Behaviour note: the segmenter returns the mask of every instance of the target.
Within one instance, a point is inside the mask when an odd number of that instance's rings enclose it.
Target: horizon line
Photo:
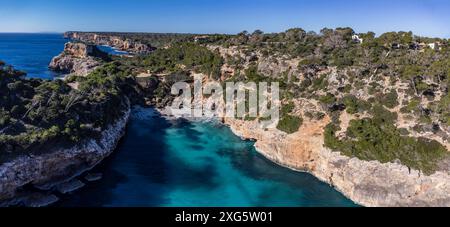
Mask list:
[[[105,31],[100,30],[94,31],[84,30],[86,31],[80,30],[68,30],[64,31],[0,31],[0,34],[63,34],[69,32],[97,33],[119,33],[142,34],[172,34],[195,35],[236,35],[241,32],[233,33],[217,33],[219,32],[211,33],[196,33],[188,32],[190,33],[184,32],[166,32],[144,31]],[[413,31],[399,30],[393,31],[388,31],[377,34],[375,31],[376,37],[378,37],[383,34],[391,32],[412,32],[413,35],[419,37],[429,38],[450,39],[450,34],[445,36],[433,36],[423,35],[418,33],[414,33]],[[370,30],[364,32],[360,32],[356,31],[351,27],[345,27],[339,26],[341,27],[328,28],[334,30],[338,28],[350,28],[354,30],[355,34],[365,34],[369,32],[374,32]],[[265,34],[276,34],[284,32],[290,29],[299,28],[304,30],[303,28],[299,27],[293,27],[287,29],[283,31],[273,32],[265,32],[262,30]],[[306,32],[314,32],[320,35],[320,30],[329,27],[324,27],[318,31],[312,30],[309,31],[305,30]],[[252,33],[250,30],[244,30],[240,32],[246,31]],[[256,31],[261,29],[255,29]]]

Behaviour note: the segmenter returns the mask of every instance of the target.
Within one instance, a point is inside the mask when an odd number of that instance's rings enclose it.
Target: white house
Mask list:
[[[432,49],[435,50],[437,45],[435,44],[437,43],[428,43],[430,44],[426,44]]]
[[[363,39],[359,37],[359,36],[355,34],[355,35],[352,36],[352,40],[358,43],[363,43]]]
[[[210,36],[196,36],[195,38],[194,36],[194,41],[197,42],[207,41],[209,37]]]

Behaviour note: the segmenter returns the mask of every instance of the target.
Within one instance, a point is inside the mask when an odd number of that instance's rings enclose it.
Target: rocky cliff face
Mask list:
[[[81,43],[72,43],[70,42],[65,44],[64,51],[59,55],[53,58],[49,66],[49,68],[56,71],[69,74],[73,74],[81,76],[85,76],[97,68],[100,64],[100,59],[105,59],[108,57],[94,46]]]
[[[118,120],[106,130],[101,133],[100,139],[92,139],[67,149],[56,149],[40,155],[25,156],[4,164],[0,165],[0,201],[9,200],[19,195],[22,187],[30,185],[45,189],[49,189],[59,182],[75,177],[83,172],[92,168],[106,157],[110,155],[125,132],[125,129],[130,113],[129,107],[124,113],[122,118]]]
[[[437,172],[430,176],[422,175],[417,171],[409,169],[405,166],[395,163],[389,163],[383,164],[377,161],[370,162],[344,156],[337,152],[333,152],[323,146],[323,128],[330,122],[329,118],[315,121],[306,121],[297,133],[288,135],[275,129],[267,131],[260,128],[257,122],[226,119],[226,123],[230,126],[234,133],[244,138],[257,140],[255,147],[262,155],[279,164],[296,170],[309,172],[321,180],[330,184],[357,203],[366,206],[450,206],[450,175],[445,172]]]
[[[113,47],[122,51],[126,51],[130,53],[138,54],[142,54],[149,53],[155,49],[151,46],[138,42],[122,37],[114,35],[103,34],[97,33],[73,32],[67,32],[63,35],[67,38],[97,45],[105,45]]]

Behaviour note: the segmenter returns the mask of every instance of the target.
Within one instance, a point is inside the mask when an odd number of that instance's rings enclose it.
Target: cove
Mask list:
[[[134,108],[126,135],[113,155],[93,170],[103,174],[103,179],[94,183],[88,183],[86,187],[70,195],[63,196],[56,206],[73,207],[124,207],[128,206],[145,207],[194,207],[199,206],[214,207],[218,206],[231,207],[249,207],[253,206],[272,207],[316,207],[355,206],[355,204],[328,185],[319,181],[310,174],[297,172],[278,166],[257,153],[251,141],[244,141],[235,135],[225,126],[216,122],[192,122],[180,119],[168,121],[151,108]]]

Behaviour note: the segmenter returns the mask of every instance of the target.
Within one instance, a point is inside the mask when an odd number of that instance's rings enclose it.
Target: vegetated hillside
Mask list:
[[[450,52],[448,40],[414,36],[411,32],[393,32],[382,34],[377,38],[373,32],[357,34],[350,28],[339,28],[335,29],[323,29],[320,34],[299,29],[291,29],[281,33],[265,34],[260,30],[253,33],[243,32],[234,36],[216,35],[204,36],[195,42],[173,44],[150,55],[139,58],[127,59],[125,64],[160,75],[162,73],[169,76],[181,71],[186,75],[191,71],[203,72],[215,80],[226,81],[280,81],[283,99],[282,118],[277,129],[290,133],[296,132],[305,120],[312,121],[328,115],[333,120],[326,129],[325,138],[325,145],[346,155],[365,160],[377,160],[383,162],[399,162],[413,169],[417,169],[429,174],[440,168],[440,162],[448,157],[448,141],[450,130],[450,96],[448,89],[450,82]],[[170,86],[163,83],[159,96],[166,96],[170,90]],[[205,48],[209,49],[209,53],[205,52]]]
[[[122,115],[126,102],[125,97],[131,96],[134,89],[133,79],[128,77],[126,73],[118,73],[117,66],[113,64],[105,66],[95,71],[81,81],[77,82],[77,89],[72,88],[68,82],[58,79],[51,81],[36,79],[28,79],[24,77],[24,73],[17,71],[1,62],[0,68],[0,161],[2,162],[21,155],[31,154],[37,152],[44,152],[50,148],[62,147],[76,144],[87,138],[95,138],[109,125]]]

